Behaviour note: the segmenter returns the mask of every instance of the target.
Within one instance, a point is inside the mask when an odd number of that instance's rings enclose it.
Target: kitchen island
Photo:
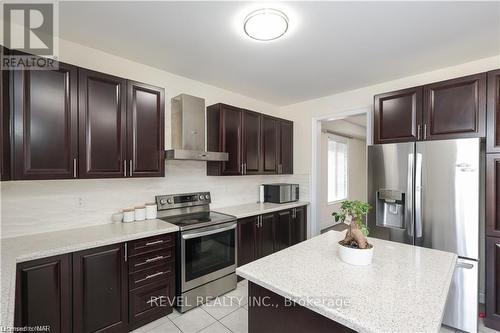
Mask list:
[[[344,237],[345,233],[331,231],[238,268],[236,274],[249,280],[249,333],[254,333],[267,331],[288,333],[309,331],[322,332],[439,332],[457,257],[452,253],[370,238],[369,242],[375,246],[373,263],[368,266],[352,266],[341,261],[337,254],[338,241]]]

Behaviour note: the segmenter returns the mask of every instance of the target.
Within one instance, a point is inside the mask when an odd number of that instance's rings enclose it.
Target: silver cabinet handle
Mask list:
[[[77,160],[75,157],[73,160],[73,177],[76,178],[77,178]]]
[[[133,165],[132,160],[129,160],[129,177],[133,177],[132,176]]]
[[[144,245],[146,246],[149,246],[163,243],[163,240],[157,240],[159,241],[148,242]]]
[[[427,138],[427,124],[424,124],[424,140],[428,139]]]
[[[244,173],[246,176],[247,172],[247,164],[245,161],[244,166]]]
[[[124,172],[123,176],[126,177],[127,175],[127,167],[126,160],[123,161],[124,165]]]
[[[124,259],[125,262],[127,262],[128,256],[127,243],[125,243]]]
[[[244,172],[244,163],[241,163],[240,168],[240,172],[243,176]]]
[[[157,256],[157,257],[146,259],[145,263],[155,262],[156,261],[161,260],[165,258],[164,256]]]
[[[417,140],[420,140],[421,136],[421,125],[419,125],[421,124],[417,125]]]
[[[135,283],[139,283],[150,279],[155,277],[158,276],[165,274],[167,272],[160,271],[162,272],[158,272],[154,274],[149,275],[148,274],[145,278],[141,279],[135,281]]]

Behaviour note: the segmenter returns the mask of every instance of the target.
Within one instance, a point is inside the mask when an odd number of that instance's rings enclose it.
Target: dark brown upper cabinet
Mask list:
[[[242,113],[241,109],[225,104],[215,104],[207,108],[207,147],[209,151],[223,152],[227,152],[229,156],[228,161],[220,162],[215,162],[211,161],[207,162],[207,175],[239,175],[243,174],[242,152],[241,150],[242,144]]]
[[[137,177],[163,177],[165,165],[164,158],[164,109],[165,103],[164,98],[164,89],[137,82],[128,81],[127,106],[127,133],[128,159],[129,163],[128,168],[128,176]]]
[[[422,106],[422,87],[416,87],[378,95],[374,97],[374,143],[378,144],[387,143],[405,142],[416,141],[418,138],[417,127],[419,127],[421,122]]]
[[[73,333],[92,332],[128,332],[128,295],[127,264],[125,260],[125,244],[115,244],[73,253]]]
[[[488,153],[496,152],[500,152],[500,69],[498,70],[488,72],[487,84],[488,88],[487,99],[487,141],[486,148]]]
[[[293,122],[223,104],[215,104],[207,108],[207,122],[208,142],[207,146],[209,151],[225,152],[229,153],[229,160],[225,162],[207,162],[207,175],[215,176],[230,175],[275,174],[280,173],[289,174],[293,173]]]
[[[251,111],[243,110],[242,113],[242,152],[243,174],[259,174],[262,168],[261,163],[261,118],[260,114]]]
[[[63,255],[45,258],[17,264],[16,285],[16,292],[14,321],[15,327],[21,327],[50,326],[50,332],[59,333],[72,332],[71,317],[71,273],[70,254]]]
[[[486,128],[486,73],[473,75],[435,83],[374,96],[374,143],[379,144],[401,142],[479,137],[485,137]]]
[[[80,178],[102,178],[123,177],[127,176],[126,125],[126,80],[118,77],[84,69],[79,69],[79,132]]]
[[[486,109],[486,73],[473,75],[426,85],[424,88],[423,139],[428,140],[451,139],[460,138],[481,137],[485,137]]]
[[[59,70],[12,71],[12,96],[13,134],[12,138],[13,156],[13,179],[65,179],[77,177],[77,144],[78,140],[77,133],[78,114],[77,103],[77,68],[68,64],[59,63]]]
[[[279,125],[278,146],[279,152],[278,169],[278,173],[283,174],[293,174],[293,122],[279,119]]]
[[[262,173],[276,174],[278,172],[279,156],[279,151],[278,147],[279,143],[279,126],[278,119],[266,115],[262,115],[261,135],[262,141]]]

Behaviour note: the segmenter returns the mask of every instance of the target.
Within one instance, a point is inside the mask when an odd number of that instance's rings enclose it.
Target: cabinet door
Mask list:
[[[409,142],[418,140],[419,133],[418,129],[421,122],[422,106],[422,86],[408,89],[376,95],[374,98],[374,143],[377,144],[403,142]]]
[[[306,206],[302,207],[298,207],[294,209],[294,217],[291,226],[291,245],[294,245],[307,239],[307,225]]]
[[[278,143],[279,145],[278,136],[279,128],[277,119],[269,116],[262,115],[261,121],[262,157],[262,172],[268,174],[274,174],[278,172],[278,165],[279,161],[278,150]]]
[[[128,81],[127,106],[127,117],[128,163],[128,176],[137,177],[160,177],[164,176],[164,169],[165,165],[164,156],[164,89],[141,83]]]
[[[84,332],[122,332],[127,331],[128,320],[127,277],[127,268],[124,256],[124,244],[113,244],[113,245],[96,248],[73,253],[73,332],[77,333]]]
[[[13,77],[13,121],[14,179],[22,180],[27,179],[53,179],[76,178],[77,136],[77,68],[60,62],[58,70],[40,70],[12,71]]]
[[[487,152],[500,152],[500,70],[488,72],[487,84],[488,86],[487,117]]]
[[[0,107],[1,111],[0,118],[0,132],[1,130],[0,139],[0,180],[10,180],[11,175],[10,170],[10,115],[9,92],[9,81],[10,75],[9,71],[0,69]],[[3,56],[6,52],[5,48],[0,46],[0,64],[3,63]]]
[[[279,123],[279,160],[278,172],[282,174],[293,174],[293,122],[285,120],[280,120]]]
[[[222,163],[221,175],[238,175],[242,174],[241,149],[242,115],[241,109],[225,105],[221,105],[221,134],[222,142],[221,151],[229,153],[229,160]]]
[[[258,259],[273,253],[275,250],[274,238],[275,228],[275,213],[270,213],[261,215],[261,222],[257,232],[257,252],[256,259]]]
[[[486,246],[485,250],[486,258],[486,302],[486,316],[484,320],[485,326],[496,330],[500,330],[500,238],[490,237],[486,237]]]
[[[17,265],[15,310],[15,326],[19,327],[26,326],[50,326],[50,332],[57,333],[62,333],[71,332],[71,282],[70,255],[62,255],[21,263]]]
[[[486,171],[486,235],[491,236],[500,237],[500,154],[487,154]]]
[[[242,113],[242,161],[244,165],[243,168],[244,174],[259,174],[261,167],[260,156],[261,158],[261,142],[260,138],[261,128],[261,118],[260,114],[253,112],[244,110]]]
[[[237,243],[238,259],[237,265],[241,266],[251,262],[255,260],[256,252],[256,234],[259,216],[252,216],[245,218],[238,220],[237,233]]]
[[[105,74],[79,68],[79,153],[80,157],[79,170],[79,178],[93,178],[124,177],[126,172],[126,80]]]
[[[275,236],[276,234],[275,241],[276,239],[275,249],[277,252],[288,247],[291,245],[291,234],[292,214],[292,210],[285,210],[277,213],[276,216],[276,231]]]
[[[453,79],[424,86],[424,116],[423,120],[424,124],[423,135],[424,140],[446,139],[480,137],[485,137],[486,107],[486,73]]]

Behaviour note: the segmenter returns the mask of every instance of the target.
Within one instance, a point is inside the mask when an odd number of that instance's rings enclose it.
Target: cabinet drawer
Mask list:
[[[147,269],[141,270],[137,272],[129,274],[129,290],[131,290],[144,285],[155,282],[166,281],[169,277],[173,275],[174,271],[174,261],[166,264],[157,266]]]
[[[162,317],[172,312],[173,299],[171,299],[173,294],[171,289],[173,284],[167,282],[160,283],[148,284],[134,290],[129,293],[129,319],[130,323],[129,327],[130,331],[147,323]]]
[[[150,252],[165,248],[172,247],[175,245],[175,233],[170,233],[172,234],[167,234],[150,237],[129,242],[128,245],[129,256],[132,256]]]
[[[164,264],[173,260],[174,258],[174,248],[166,248],[168,249],[163,249],[156,251],[146,253],[142,254],[129,258],[129,273],[131,273]]]

